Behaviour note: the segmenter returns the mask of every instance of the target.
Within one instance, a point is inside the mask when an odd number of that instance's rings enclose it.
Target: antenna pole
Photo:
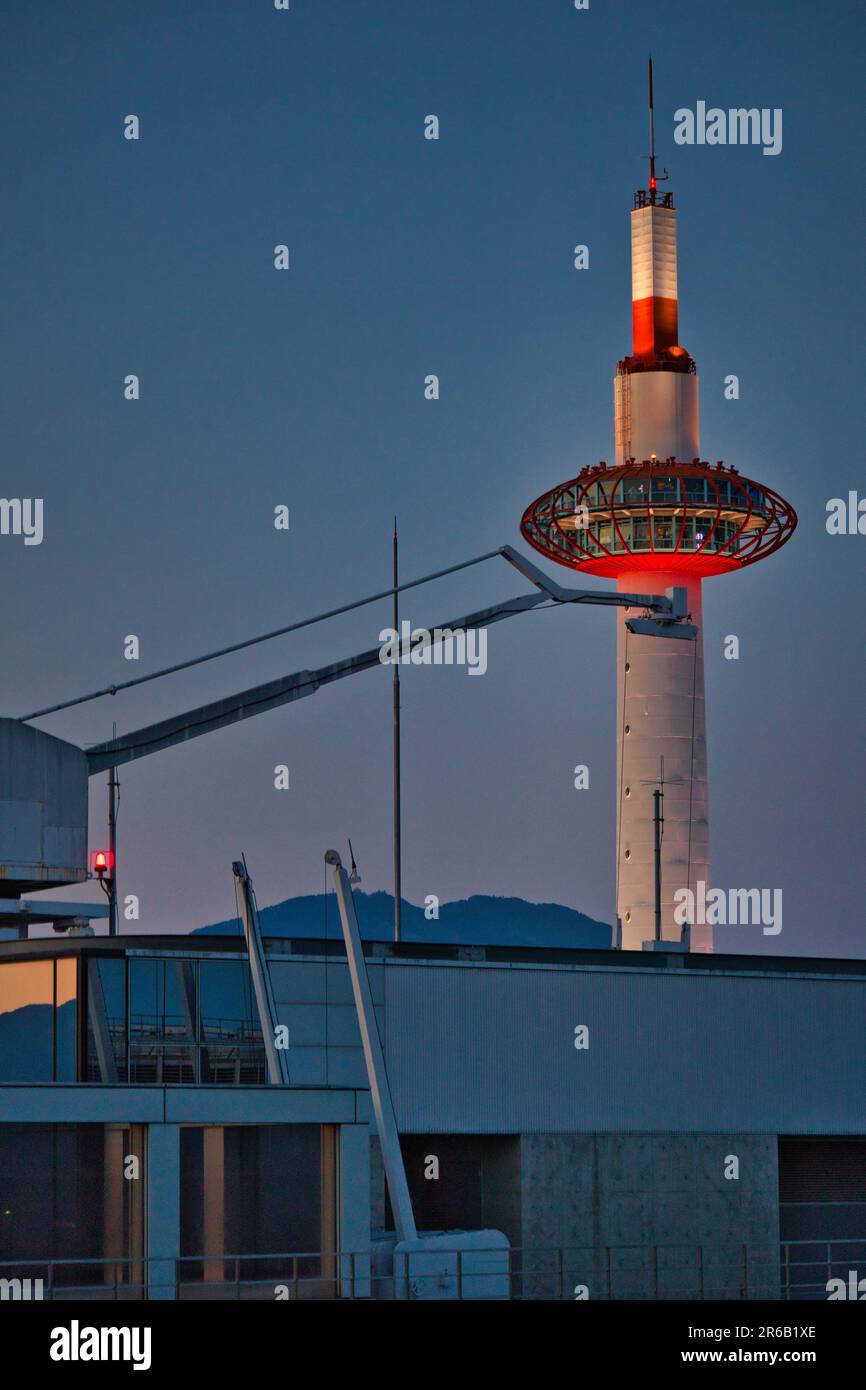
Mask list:
[[[654,839],[655,861],[655,940],[659,942],[662,938],[661,933],[661,829],[663,821],[661,806],[663,793],[659,788],[653,791],[654,809]]]
[[[653,92],[653,76],[652,59],[649,55],[648,63],[649,122],[650,138],[650,193],[654,192],[656,185],[654,141],[654,115]]]
[[[109,769],[108,792],[108,824],[110,876],[108,897],[109,915],[108,934],[115,937],[118,933],[117,910],[117,870],[116,847],[117,795],[118,784],[116,767],[112,765]],[[113,738],[116,738],[116,723],[113,723]]]
[[[394,941],[399,942],[401,938],[401,749],[400,726],[400,694],[399,657],[403,655],[399,637],[398,560],[398,544],[397,519],[395,515],[392,545],[393,577],[393,627],[398,643],[398,659],[393,665],[392,688],[393,742],[393,859]]]

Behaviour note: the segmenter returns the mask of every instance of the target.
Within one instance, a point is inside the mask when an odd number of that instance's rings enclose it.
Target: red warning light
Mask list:
[[[91,867],[93,872],[101,879],[105,874],[110,872],[113,868],[113,856],[110,851],[104,851],[100,850],[91,852]]]

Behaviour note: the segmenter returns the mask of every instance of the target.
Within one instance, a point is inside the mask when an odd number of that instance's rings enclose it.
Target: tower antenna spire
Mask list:
[[[652,58],[650,54],[648,61],[648,88],[650,143],[650,188],[652,189],[656,187],[655,166],[654,133],[653,75]]]
[[[654,120],[653,77],[653,65],[651,54],[648,58],[648,99],[649,117],[650,151],[649,159],[650,167],[649,190],[651,203],[655,201],[655,194],[658,181],[663,181],[669,178],[668,170],[665,168],[664,172],[657,177],[655,167]]]

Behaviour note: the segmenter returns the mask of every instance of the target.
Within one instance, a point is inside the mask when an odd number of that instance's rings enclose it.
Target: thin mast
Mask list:
[[[653,91],[653,74],[652,59],[649,55],[648,63],[649,122],[650,140],[650,191],[654,192],[656,185],[654,139],[654,114]]]
[[[394,908],[394,941],[399,942],[401,938],[401,776],[400,695],[399,656],[402,655],[399,636],[398,561],[398,544],[397,519],[395,515],[392,545],[393,579],[393,615],[392,622],[398,645],[398,660],[393,664],[392,691],[393,744],[393,886]]]
[[[110,874],[108,900],[109,910],[109,936],[118,935],[117,899],[117,868],[116,845],[116,827],[118,803],[118,783],[116,767],[109,767],[108,793],[109,872]],[[113,725],[113,739],[116,738],[116,721]]]

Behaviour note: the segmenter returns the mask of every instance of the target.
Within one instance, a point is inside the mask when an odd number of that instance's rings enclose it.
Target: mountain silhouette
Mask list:
[[[438,920],[428,920],[423,909],[402,899],[401,927],[402,939],[407,942],[457,945],[605,949],[611,946],[611,926],[564,905],[531,903],[519,898],[476,895],[469,898],[440,905]],[[319,894],[295,897],[259,910],[261,930],[264,937],[340,938],[341,930],[335,896]],[[354,896],[360,931],[363,939],[385,941],[393,939],[393,897],[383,891],[367,894],[356,890]],[[197,929],[191,934],[242,935],[240,921],[236,918]]]

